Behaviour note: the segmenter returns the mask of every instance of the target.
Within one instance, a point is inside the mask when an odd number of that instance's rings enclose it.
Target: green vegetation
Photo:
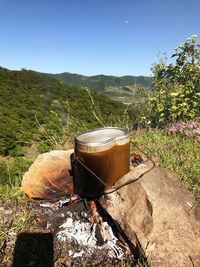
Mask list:
[[[153,71],[154,76],[152,84],[153,93],[148,102],[149,106],[147,116],[149,124],[154,125],[162,125],[173,121],[188,120],[196,118],[200,113],[200,46],[197,42],[197,36],[194,35],[176,48],[174,53],[171,57],[176,61],[173,63],[167,64],[167,58],[161,58],[160,63],[154,66]]]
[[[160,166],[167,168],[178,173],[182,180],[195,195],[200,204],[200,180],[199,178],[200,168],[199,164],[200,160],[200,143],[193,138],[188,137],[181,134],[181,132],[176,133],[172,133],[166,127],[165,129],[155,130],[149,130],[137,131],[134,135],[133,139],[141,149],[145,151],[148,155],[157,159]]]
[[[123,104],[115,102],[102,95],[92,92],[91,95],[85,90],[67,86],[50,77],[31,71],[24,70],[20,71],[10,71],[0,67],[0,155],[8,156],[23,156],[25,152],[25,148],[34,143],[39,143],[40,152],[43,152],[53,145],[57,145],[72,137],[76,132],[92,128],[102,126],[93,114],[96,112],[100,114],[105,124],[110,124],[116,121],[124,112],[126,108]],[[93,105],[91,102],[91,97],[93,100]]]
[[[151,79],[150,77],[140,76],[124,76],[120,77],[112,76],[100,75],[90,76],[86,76],[75,74],[73,74],[65,72],[66,73],[54,74],[47,74],[54,78],[68,85],[72,86],[83,87],[87,87],[98,91],[102,91],[106,90],[107,87],[116,87],[120,89],[121,91],[121,86],[132,86],[136,85],[150,89],[151,85]]]
[[[78,87],[94,89],[100,93],[108,96],[113,99],[118,100],[122,102],[129,103],[133,103],[135,99],[135,92],[138,87],[143,88],[149,92],[151,86],[152,78],[143,76],[124,76],[120,77],[112,76],[101,75],[91,76],[85,76],[76,74],[66,73],[56,74],[47,74],[65,84],[72,86],[78,86]]]
[[[26,171],[31,163],[31,162],[28,161],[22,158],[16,158],[9,161],[10,160],[1,160],[0,163],[0,171],[1,175],[0,179],[0,183],[2,186],[9,185],[14,187],[22,185],[21,184],[21,178],[22,174]]]

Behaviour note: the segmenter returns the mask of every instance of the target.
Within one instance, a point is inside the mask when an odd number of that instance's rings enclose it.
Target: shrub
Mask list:
[[[200,109],[199,101],[200,101],[199,83],[200,79],[200,46],[197,42],[197,36],[193,35],[192,37],[187,39],[184,43],[180,45],[175,49],[175,53],[170,57],[176,60],[174,63],[166,64],[167,60],[165,56],[160,60],[159,64],[155,65],[152,70],[154,75],[153,79],[152,88],[153,92],[151,97],[149,100],[149,119],[153,125],[162,125],[172,121],[189,120],[193,119],[199,115]]]

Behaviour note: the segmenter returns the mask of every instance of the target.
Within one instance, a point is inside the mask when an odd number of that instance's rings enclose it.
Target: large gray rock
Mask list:
[[[135,182],[125,186],[117,191],[102,198],[101,203],[107,211],[119,224],[129,238],[134,242],[136,242],[135,236],[137,236],[151,266],[162,267],[172,266],[175,267],[189,267],[200,266],[200,210],[195,201],[194,197],[180,181],[178,175],[173,172],[157,167],[152,168],[152,162],[146,162],[135,168],[122,178],[116,186],[128,181],[136,179]],[[144,174],[138,181],[137,178],[142,174]]]

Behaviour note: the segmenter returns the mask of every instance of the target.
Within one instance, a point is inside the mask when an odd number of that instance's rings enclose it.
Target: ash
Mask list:
[[[48,205],[45,207],[49,212],[47,228],[54,228],[55,232],[55,237],[59,243],[63,244],[68,244],[68,256],[74,258],[81,258],[90,257],[95,258],[95,255],[99,254],[103,255],[108,258],[122,260],[126,257],[124,247],[120,243],[113,233],[112,228],[106,222],[101,219],[101,223],[97,222],[91,222],[92,220],[91,210],[88,208],[86,208],[82,202],[76,204],[71,206],[67,206],[59,207],[53,210]]]
[[[100,232],[99,225],[95,223],[92,227],[90,222],[82,222],[79,220],[73,220],[72,216],[69,212],[69,216],[63,224],[59,227],[60,229],[57,234],[57,238],[62,242],[68,241],[73,242],[77,245],[84,247],[79,253],[74,253],[70,249],[70,255],[74,257],[80,257],[84,256],[85,252],[90,253],[88,254],[93,254],[96,249],[107,250],[108,252],[108,256],[112,258],[116,256],[119,260],[124,257],[124,253],[122,249],[117,245],[117,239],[114,235],[111,228],[106,222],[102,222],[104,223],[100,226],[106,231],[108,239],[102,236],[99,236]]]

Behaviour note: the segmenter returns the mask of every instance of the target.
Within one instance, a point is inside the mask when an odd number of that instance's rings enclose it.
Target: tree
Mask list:
[[[170,57],[174,59],[174,63],[167,64],[167,60],[164,56],[152,69],[153,74],[154,74],[152,86],[152,96],[150,99],[150,119],[152,124],[157,125],[161,125],[173,121],[193,119],[200,114],[200,94],[199,90],[200,86],[200,46],[197,42],[197,36],[193,35],[192,37],[186,39],[185,43],[182,44],[175,48],[175,53]]]

